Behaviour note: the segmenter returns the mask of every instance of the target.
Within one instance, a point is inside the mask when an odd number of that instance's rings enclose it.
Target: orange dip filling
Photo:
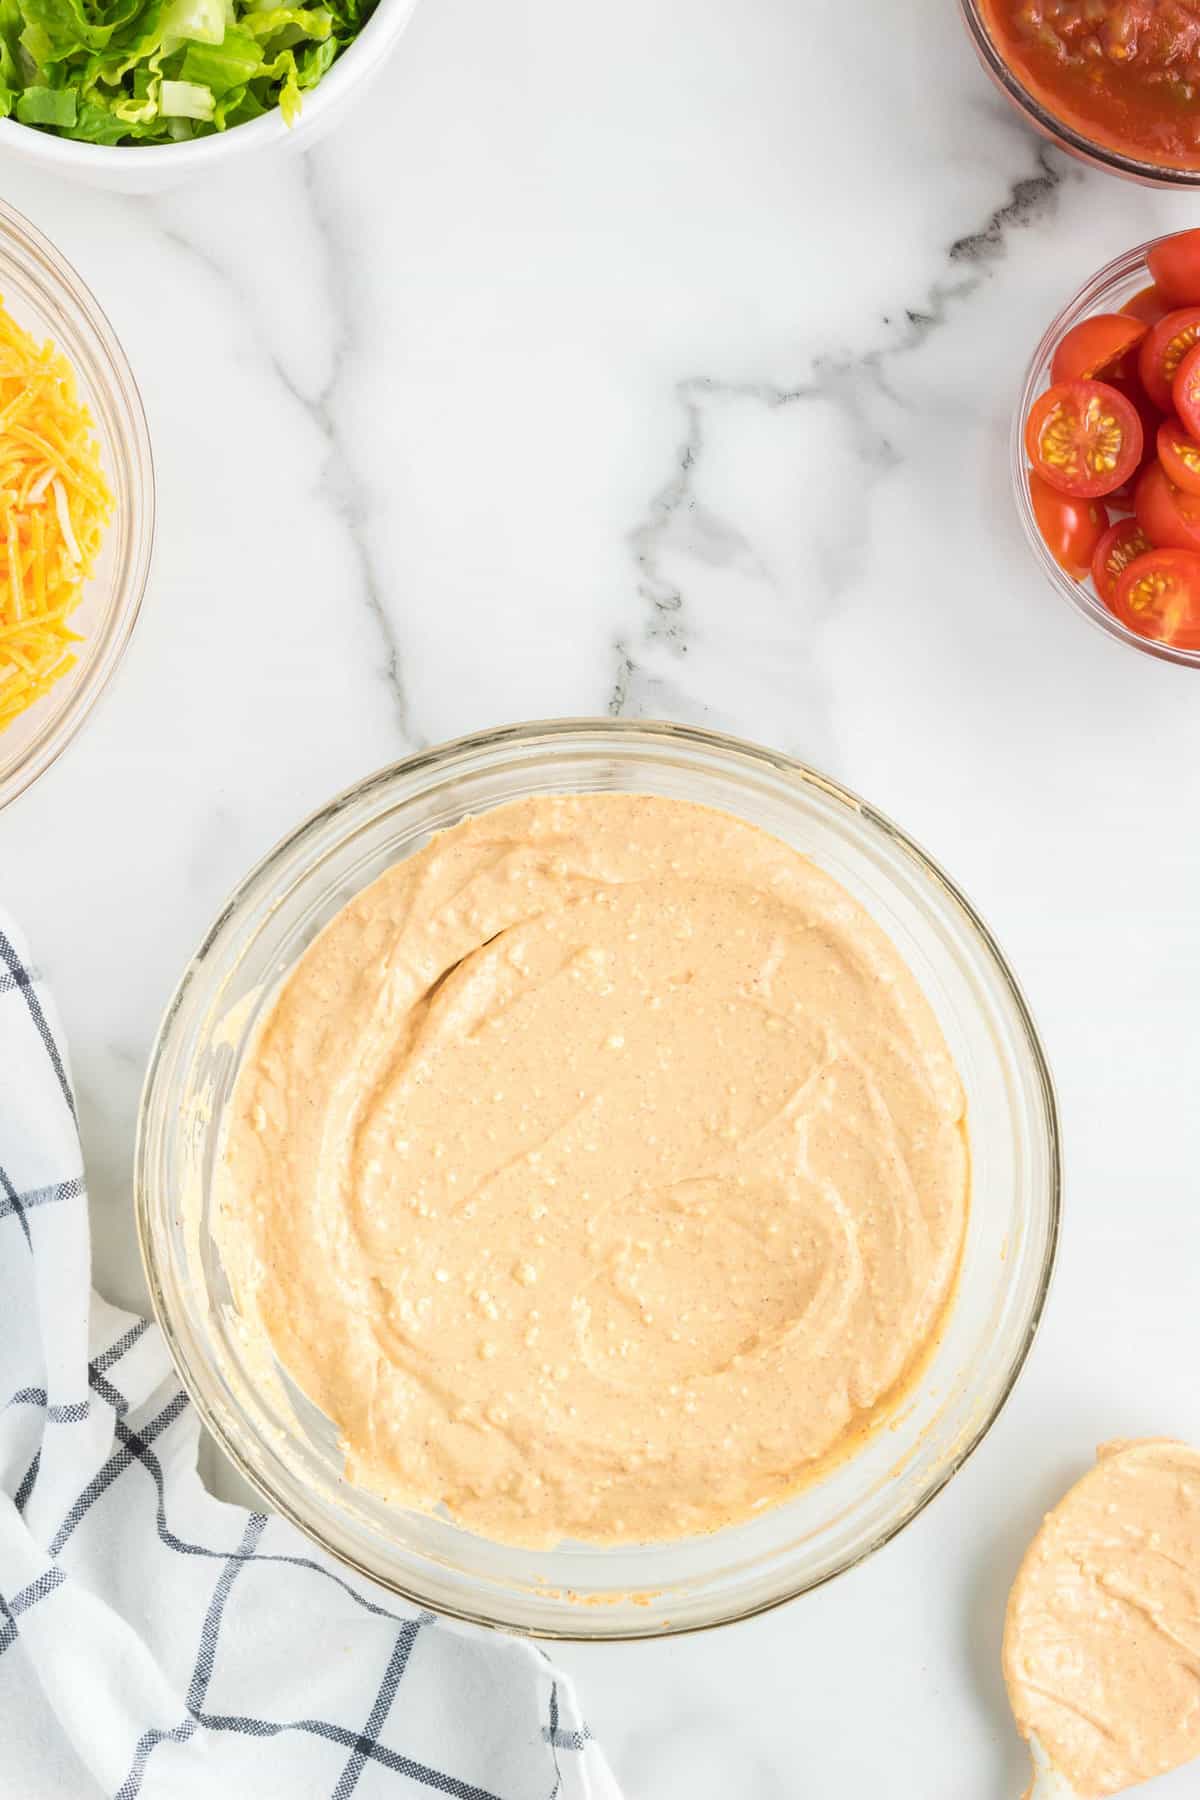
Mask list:
[[[618,794],[526,798],[460,824],[369,885],[326,926],[286,978],[240,1069],[223,1147],[217,1233],[245,1321],[338,1428],[350,1478],[401,1503],[437,1509],[493,1539],[537,1544],[663,1540],[714,1528],[780,1501],[860,1442],[927,1357],[953,1289],[966,1221],[968,1169],[962,1086],[932,1011],[893,944],[839,884],[781,841],[722,812],[663,798]]]
[[[1008,1603],[1004,1645],[1004,1671],[1017,1723],[1025,1736],[1035,1736],[1078,1800],[1103,1800],[1200,1756],[1200,1453],[1182,1443],[1163,1439],[1112,1443],[1101,1448],[1097,1464],[1047,1516],[1021,1566]]]

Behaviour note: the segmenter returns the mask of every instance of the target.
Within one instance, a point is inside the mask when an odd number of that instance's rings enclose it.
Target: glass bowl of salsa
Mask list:
[[[1136,180],[1159,185],[1200,186],[1200,0],[963,0],[964,19],[983,65],[1017,109],[1046,136],[1083,159]]]

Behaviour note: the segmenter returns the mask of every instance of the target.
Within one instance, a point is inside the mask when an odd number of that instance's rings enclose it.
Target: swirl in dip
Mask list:
[[[663,1540],[718,1527],[779,1501],[858,1445],[927,1359],[952,1294],[965,1227],[969,1176],[962,1087],[930,1007],[892,943],[839,884],[781,841],[716,809],[646,795],[601,794],[527,798],[463,822],[369,885],[326,926],[287,976],[238,1073],[219,1174],[218,1240],[245,1320],[340,1431],[348,1477],[400,1503],[436,1508],[493,1539],[532,1544]]]

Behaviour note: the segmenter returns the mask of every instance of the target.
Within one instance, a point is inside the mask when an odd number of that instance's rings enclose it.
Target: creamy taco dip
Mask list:
[[[1200,1756],[1200,1452],[1172,1439],[1151,1439],[1109,1443],[1099,1450],[1097,1464],[1046,1517],[1020,1568],[1007,1606],[1003,1668],[1017,1722],[1024,1736],[1035,1735],[1079,1800],[1103,1800]]]
[[[924,1362],[951,1298],[965,1227],[969,1175],[962,1086],[932,1011],[894,946],[839,883],[781,841],[721,811],[652,796],[607,794],[531,797],[464,821],[368,886],[324,928],[284,981],[238,1073],[219,1171],[217,1238],[249,1331],[264,1334],[293,1379],[338,1427],[350,1480],[509,1542],[663,1540],[714,1528],[780,1501],[862,1441]]]

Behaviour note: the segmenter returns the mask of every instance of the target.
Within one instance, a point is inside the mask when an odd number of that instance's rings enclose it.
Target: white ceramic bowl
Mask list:
[[[277,149],[309,149],[366,90],[410,21],[417,0],[381,0],[356,41],[340,56],[316,87],[306,93],[298,122],[288,127],[277,108],[260,118],[201,139],[169,145],[102,146],[81,143],[9,120],[0,120],[0,151],[95,187],[129,193],[161,192],[196,174],[228,165],[231,160]]]

